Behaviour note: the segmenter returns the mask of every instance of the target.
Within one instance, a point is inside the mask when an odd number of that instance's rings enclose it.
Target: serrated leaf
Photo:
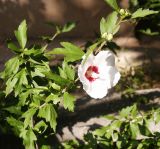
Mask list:
[[[51,55],[52,54],[61,54],[65,56],[65,60],[68,62],[73,62],[77,60],[80,60],[84,54],[85,53],[81,50],[82,49],[68,42],[61,42],[61,45],[65,48],[56,48],[49,52],[47,53]]]
[[[75,29],[76,24],[73,22],[69,22],[65,24],[62,28],[61,32],[63,33],[71,31],[74,27]]]
[[[21,107],[17,106],[11,106],[3,109],[11,113],[12,114],[21,115],[22,114]]]
[[[42,120],[41,121],[37,123],[34,127],[34,131],[35,129],[38,133],[42,134],[47,128],[48,127],[46,123]]]
[[[60,97],[59,99],[58,95],[52,94],[50,94],[46,99],[45,101],[48,102],[52,101],[55,102],[56,101],[60,101]]]
[[[21,116],[24,118],[25,118],[24,123],[24,128],[26,128],[28,126],[32,127],[33,123],[32,125],[33,121],[32,123],[32,118],[36,112],[38,110],[36,108],[32,108],[28,110]]]
[[[101,137],[105,135],[104,134],[107,132],[107,128],[105,127],[101,127],[100,129],[96,129],[93,133],[93,134]]]
[[[15,35],[22,49],[24,49],[26,45],[27,39],[27,27],[26,20],[22,21],[18,28],[19,29],[15,31]]]
[[[105,0],[105,2],[107,2],[114,10],[118,11],[119,9],[119,7],[116,0]]]
[[[35,56],[42,53],[42,50],[41,49],[37,49],[31,48],[33,49],[25,49],[23,53],[26,55],[31,56],[29,55],[34,55]]]
[[[73,112],[74,110],[74,105],[75,97],[67,92],[65,92],[63,96],[63,105],[65,109],[69,109],[68,110]]]
[[[159,35],[159,32],[155,32],[153,31],[149,28],[146,29],[143,29],[138,31],[144,34],[152,36],[157,35]]]
[[[37,138],[32,129],[26,130],[25,129],[21,132],[20,137],[23,138],[23,143],[26,149],[35,149],[34,141],[38,140],[37,139]]]
[[[108,19],[102,18],[100,22],[100,27],[101,35],[103,35],[105,33],[109,34],[113,34],[113,35],[118,31],[119,25],[117,27],[117,23],[116,25],[118,18],[118,13],[114,11],[114,12],[111,13],[107,18]]]
[[[131,135],[132,139],[136,139],[139,134],[140,134],[138,124],[134,123],[130,123],[130,125]]]
[[[55,83],[52,83],[51,86],[52,88],[59,91],[61,88],[60,86]]]
[[[60,76],[65,79],[67,79],[67,76],[65,70],[61,69],[63,68],[58,67]]]
[[[41,77],[45,77],[44,73],[43,75],[44,70],[40,71],[42,70],[37,67],[35,67],[34,71],[31,72],[32,77],[38,76]]]
[[[110,120],[115,120],[115,115],[111,114],[109,115],[102,116],[102,117],[107,119]]]
[[[7,80],[6,84],[6,88],[5,93],[7,97],[13,90],[18,80],[17,78],[12,78],[14,79],[11,78]]]
[[[63,86],[66,86],[69,82],[70,84],[70,81],[61,77],[58,75],[51,72],[44,72],[45,76],[50,79],[54,81],[55,81],[56,84]]]
[[[56,121],[57,115],[57,114],[52,104],[46,104],[46,105],[39,109],[39,111],[38,116],[43,118],[48,122],[50,123],[51,128],[55,131],[57,123]]]
[[[10,76],[12,73],[15,74],[18,72],[20,63],[19,58],[17,55],[16,57],[10,59],[10,61],[9,59],[5,65],[5,71],[4,69],[5,77],[6,77]]]
[[[24,85],[28,85],[27,73],[24,67],[22,70],[21,68],[21,71],[16,74],[15,77],[15,78],[19,79],[18,80],[14,89],[16,90],[14,90],[15,94],[15,97],[22,92],[24,87],[22,86]]]
[[[14,131],[16,135],[19,135],[21,131],[21,130],[23,127],[23,122],[20,121],[12,117],[7,117],[7,122],[12,126]]]
[[[117,142],[118,138],[118,133],[116,132],[114,133],[112,133],[112,138],[113,142]]]
[[[129,107],[123,108],[119,113],[121,117],[126,117],[130,115],[131,111],[133,108],[133,106],[131,106]]]
[[[64,61],[63,64],[63,70],[64,70],[66,75],[68,79],[73,81],[75,77],[75,70],[73,68],[72,69],[70,65],[68,65],[68,63]]]
[[[20,50],[13,42],[9,41],[7,43],[8,48],[15,52],[21,52],[21,48]]]
[[[131,115],[134,119],[138,114],[138,112],[136,104],[135,104],[132,106]]]
[[[19,75],[19,85],[23,85],[21,84],[25,85],[28,85],[28,81],[26,76],[27,76],[26,70],[24,69],[23,69],[19,72],[18,77]]]
[[[18,105],[20,106],[24,106],[26,104],[26,100],[31,92],[29,89],[28,91],[24,92],[19,95],[19,101]]]
[[[157,11],[146,9],[139,8],[137,11],[132,14],[132,19],[144,17],[149,15],[158,13],[158,11]]]

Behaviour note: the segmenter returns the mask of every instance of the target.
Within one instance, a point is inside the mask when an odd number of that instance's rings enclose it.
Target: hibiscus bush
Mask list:
[[[160,21],[160,16],[158,12],[157,14],[155,14],[139,19],[136,25],[136,29],[135,31],[136,35],[143,34],[153,36],[158,35],[159,37],[160,31],[159,27]],[[130,4],[130,10],[133,11],[139,8],[147,9],[148,7],[151,10],[158,11],[159,13],[160,9],[160,1],[158,0],[129,0]]]
[[[65,142],[59,147],[61,148],[72,149],[76,148],[77,149],[152,149],[156,149],[160,148],[160,129],[159,131],[160,123],[160,111],[159,109],[154,111],[154,110],[145,114],[137,110],[137,106],[133,104],[133,106],[128,107],[121,110],[118,115],[110,115],[102,116],[105,118],[109,120],[110,124],[106,126],[104,126],[92,132],[87,133],[84,137],[83,143],[79,144],[77,140],[67,141],[69,142]]]
[[[106,18],[102,18],[100,22],[100,38],[96,39],[91,45],[83,49],[69,42],[60,42],[61,47],[47,50],[49,43],[55,39],[59,34],[70,31],[75,27],[75,23],[68,23],[63,26],[56,26],[56,32],[52,37],[48,36],[42,38],[48,43],[40,45],[38,44],[31,45],[27,44],[27,24],[25,20],[19,25],[18,29],[14,31],[18,44],[8,40],[8,47],[15,55],[5,63],[5,68],[0,74],[0,76],[2,83],[0,94],[0,111],[1,115],[0,120],[1,121],[0,126],[1,131],[6,132],[13,132],[17,137],[21,138],[26,149],[50,148],[44,145],[47,138],[54,135],[56,131],[58,112],[59,108],[63,108],[73,113],[75,104],[75,98],[72,94],[75,89],[78,88],[77,83],[78,79],[82,82],[83,88],[88,94],[90,96],[94,98],[102,98],[107,95],[109,89],[117,84],[120,78],[120,74],[115,65],[114,48],[116,44],[113,41],[114,36],[119,30],[121,23],[127,21],[134,21],[138,18],[141,18],[148,15],[157,13],[157,11],[146,9],[139,9],[132,13],[127,10],[120,8],[115,0],[105,0],[115,10]],[[52,58],[53,60],[59,55],[63,55],[62,63],[58,64],[53,67],[49,66],[49,62]],[[93,148],[95,139],[92,134],[88,134],[89,139],[92,146],[88,146],[88,148]],[[136,131],[140,121],[136,121]],[[122,135],[116,131],[115,137]],[[113,137],[110,136],[108,139],[111,141]],[[124,127],[128,128],[128,123]],[[77,63],[79,65],[77,71]],[[112,129],[110,126],[108,129]],[[121,139],[124,136],[120,136]]]

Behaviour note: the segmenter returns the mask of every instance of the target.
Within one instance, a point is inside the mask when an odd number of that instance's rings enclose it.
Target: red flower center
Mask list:
[[[85,77],[91,82],[95,81],[97,78],[98,77],[94,77],[96,76],[92,74],[99,74],[98,69],[98,67],[96,66],[89,66],[86,71],[85,73]]]

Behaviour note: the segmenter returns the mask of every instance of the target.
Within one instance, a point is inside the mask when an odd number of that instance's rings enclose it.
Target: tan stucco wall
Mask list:
[[[106,4],[103,0],[0,0],[0,39],[5,39],[8,37],[12,37],[13,35],[13,31],[23,19],[26,19],[29,25],[29,36],[31,37],[35,37],[40,36],[46,34],[51,34],[52,30],[53,29],[44,24],[47,21],[52,21],[59,24],[63,24],[67,22],[68,21],[76,21],[78,24],[76,29],[70,33],[65,35],[65,36],[70,37],[81,37],[79,38],[87,37],[91,37],[95,35],[95,33],[99,31],[99,21],[102,16],[106,16],[111,10]]]

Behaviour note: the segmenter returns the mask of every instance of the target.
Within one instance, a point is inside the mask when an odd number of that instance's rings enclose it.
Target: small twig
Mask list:
[[[52,36],[51,41],[53,41],[59,34],[59,32],[57,32]],[[47,48],[49,44],[48,42],[45,46]]]
[[[103,47],[106,43],[106,41],[103,41],[96,51],[95,54],[97,54]]]

